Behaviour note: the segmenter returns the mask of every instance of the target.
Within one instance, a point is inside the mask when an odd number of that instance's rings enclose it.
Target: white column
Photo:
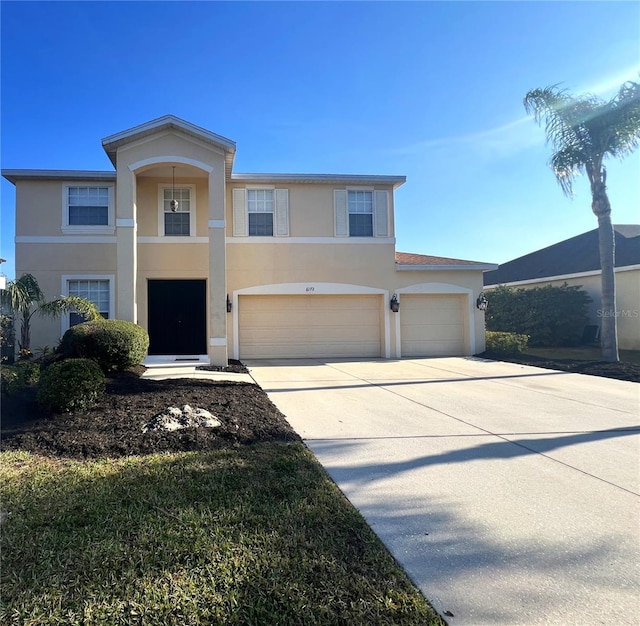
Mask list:
[[[135,174],[125,167],[117,171],[116,215],[117,262],[116,269],[116,304],[115,309],[117,318],[137,323],[137,299],[136,295],[137,271],[137,264],[136,183]]]
[[[226,275],[225,210],[225,188],[224,167],[219,166],[210,171],[208,179],[209,187],[208,191],[209,203],[209,295],[209,341],[208,354],[212,364],[226,366],[228,361],[226,299],[227,295]]]

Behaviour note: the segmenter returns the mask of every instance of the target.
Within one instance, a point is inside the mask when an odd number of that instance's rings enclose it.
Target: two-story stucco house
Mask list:
[[[249,359],[301,357],[383,357],[475,354],[484,350],[484,314],[475,305],[483,286],[482,272],[498,266],[483,263],[394,252],[394,190],[405,182],[404,176],[301,174],[240,174],[233,171],[236,143],[171,115],[166,116],[105,138],[102,144],[115,169],[110,171],[3,170],[3,176],[16,186],[16,274],[33,273],[48,298],[70,293],[92,299],[105,316],[133,321],[148,329],[150,340],[148,363],[196,360],[221,365],[230,358]],[[32,346],[55,345],[63,332],[78,319],[73,314],[60,321],[34,320]]]

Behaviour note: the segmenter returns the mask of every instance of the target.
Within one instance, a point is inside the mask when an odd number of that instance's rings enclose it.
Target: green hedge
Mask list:
[[[588,322],[587,308],[591,299],[581,287],[564,285],[558,288],[550,285],[528,289],[500,286],[487,292],[489,303],[486,315],[486,330],[529,335],[529,346],[569,346],[579,344],[585,326]]]
[[[109,320],[101,319],[82,323],[69,329],[63,336],[59,350],[65,358],[87,358],[92,359],[98,363],[104,372],[114,371],[123,371],[142,362],[147,352],[149,344],[148,333],[142,328],[134,323],[122,320]]]
[[[506,354],[515,354],[526,350],[528,346],[528,335],[503,332],[498,332],[486,331],[486,352]]]
[[[22,389],[38,382],[40,375],[40,364],[30,361],[25,360],[19,361],[12,365],[3,365],[0,371],[1,387],[1,393],[5,395],[10,395],[19,391]]]
[[[50,365],[42,374],[37,394],[38,403],[46,410],[56,413],[84,410],[94,405],[104,394],[106,385],[104,375],[100,367],[95,361],[88,359],[70,359]]]

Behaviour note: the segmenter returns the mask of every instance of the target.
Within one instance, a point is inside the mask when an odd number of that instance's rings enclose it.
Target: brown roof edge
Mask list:
[[[403,266],[478,266],[478,269],[483,269],[489,266],[497,268],[497,264],[444,257],[419,254],[400,252],[396,252],[395,255],[396,264]]]

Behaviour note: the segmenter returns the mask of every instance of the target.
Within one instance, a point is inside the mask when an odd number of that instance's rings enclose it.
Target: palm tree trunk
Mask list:
[[[20,340],[18,345],[20,350],[30,350],[30,317],[27,313],[23,313],[21,323],[21,327]]]
[[[599,251],[601,268],[601,308],[599,312],[601,323],[601,351],[603,360],[611,362],[619,362],[618,345],[614,266],[615,268],[615,235],[611,219],[611,209],[606,189],[606,170],[602,169],[601,174],[591,186],[592,192],[592,209],[598,220]]]

